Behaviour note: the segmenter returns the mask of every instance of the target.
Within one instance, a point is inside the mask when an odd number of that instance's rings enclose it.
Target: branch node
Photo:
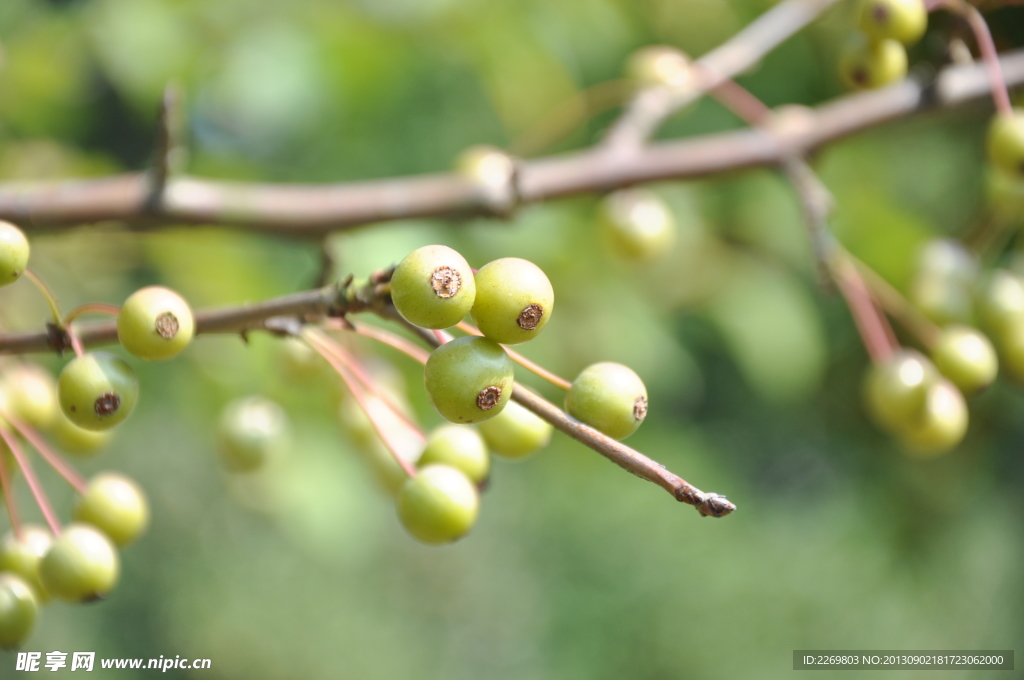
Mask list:
[[[59,327],[56,323],[48,322],[46,325],[46,341],[47,347],[62,356],[68,351],[73,349],[72,341],[69,334],[66,329]]]

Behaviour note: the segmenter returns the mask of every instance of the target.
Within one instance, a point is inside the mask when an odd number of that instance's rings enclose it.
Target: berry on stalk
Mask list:
[[[841,54],[839,68],[841,77],[846,85],[852,89],[873,89],[880,88],[902,79],[907,73],[908,61],[905,47],[897,41],[888,39],[875,42],[868,40],[860,34],[848,41]]]
[[[124,348],[135,357],[149,361],[163,361],[177,356],[190,343],[195,331],[194,319],[188,303],[174,291],[160,286],[149,286],[136,291],[123,303],[117,318],[118,339]]]
[[[450,466],[435,464],[422,468],[416,476],[408,479],[398,493],[397,508],[400,522],[412,536],[423,543],[435,545],[449,543],[463,537],[474,524],[479,509],[479,497],[476,487],[464,473]]]
[[[284,410],[276,403],[259,396],[250,396],[233,401],[224,409],[219,426],[219,450],[222,463],[231,472],[248,472],[258,469],[271,459],[284,453],[289,441],[288,419]]]
[[[648,397],[645,385],[635,372],[620,363],[603,362],[587,366],[573,382],[565,397],[566,411],[575,418],[614,439],[621,440],[635,432],[646,417],[648,409]]]
[[[38,603],[30,585],[18,575],[11,573],[0,573],[0,648],[13,648],[22,645],[31,633],[38,613]]]
[[[501,347],[487,338],[467,336],[455,339],[439,347],[432,352],[424,368],[424,379],[428,398],[440,415],[451,422],[467,424],[483,421],[498,415],[508,402],[513,388],[514,366],[512,361]]]
[[[476,295],[476,285],[472,269],[464,258],[457,251],[442,245],[432,245],[419,248],[405,257],[395,269],[390,282],[392,300],[399,313],[410,323],[426,328],[439,329],[451,327],[463,319],[472,309]]]
[[[470,426],[447,424],[436,428],[429,434],[426,445],[416,465],[423,467],[432,464],[443,464],[460,470],[473,482],[479,484],[487,478],[490,468],[490,461],[486,445],[480,434]]]
[[[975,329],[960,325],[954,325],[944,329],[931,353],[937,369],[967,396],[977,393],[989,386],[995,379],[998,369],[998,361],[994,347],[987,337]]]
[[[931,361],[919,352],[908,349],[900,349],[886,359],[871,366],[866,378],[864,395],[868,413],[877,424],[890,433],[895,433],[912,426],[919,420],[924,410],[929,389],[939,378],[939,374]]]
[[[987,148],[990,161],[994,166],[1011,175],[1019,177],[1024,176],[1024,109],[1015,109],[1009,114],[997,114],[990,125],[987,137]]]
[[[928,13],[923,0],[865,0],[861,3],[859,27],[871,38],[876,41],[887,40],[894,40],[908,46],[918,42],[926,30]]]
[[[548,445],[554,427],[517,403],[510,401],[498,416],[480,423],[478,427],[485,441],[494,454],[507,459],[521,459],[529,456]]]
[[[83,524],[70,524],[53,542],[40,564],[40,577],[45,588],[55,597],[70,602],[87,602],[102,598],[112,590],[119,578],[120,566],[118,554],[111,540],[96,528]]]
[[[43,586],[39,576],[39,563],[51,546],[53,537],[49,530],[37,525],[29,524],[21,527],[20,538],[11,531],[6,534],[0,542],[0,572],[9,572],[18,575],[33,587],[39,601],[43,603],[49,599],[49,595]]]
[[[0,286],[4,286],[14,282],[24,273],[29,259],[30,247],[27,239],[22,231],[14,225],[8,222],[0,220]]]
[[[488,339],[500,344],[518,344],[535,338],[549,321],[554,302],[554,293],[548,278],[538,266],[522,258],[501,258],[485,265],[476,273],[476,299],[472,308],[472,316],[479,329]]]
[[[109,429],[126,419],[133,409],[138,399],[139,384],[133,369],[122,359],[104,352],[93,352],[74,359],[65,366],[58,379],[58,400],[65,416],[75,424],[84,429],[96,431]]]
[[[118,473],[107,472],[97,475],[91,479],[83,495],[78,498],[73,515],[75,521],[94,526],[103,532],[120,548],[134,541],[145,531],[149,521],[149,506],[145,495],[141,488],[131,479]]]

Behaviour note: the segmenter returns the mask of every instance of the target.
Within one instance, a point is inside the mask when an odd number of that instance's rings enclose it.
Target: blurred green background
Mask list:
[[[568,378],[597,359],[627,362],[648,382],[652,405],[648,422],[629,442],[700,487],[728,495],[740,509],[725,520],[708,520],[563,436],[528,462],[497,463],[477,527],[451,548],[427,548],[408,538],[337,420],[338,387],[330,375],[291,377],[277,339],[205,337],[170,364],[134,364],[143,383],[140,405],[105,454],[80,466],[86,473],[113,468],[135,476],[150,494],[155,518],[147,537],[124,551],[122,584],[102,605],[46,607],[26,650],[96,651],[100,657],[208,657],[211,671],[168,671],[167,677],[242,678],[600,679],[790,677],[793,649],[1012,649],[1024,628],[1024,389],[1002,381],[971,403],[972,426],[964,444],[937,461],[915,462],[866,422],[859,389],[867,360],[840,298],[818,291],[799,210],[786,183],[768,170],[655,187],[674,209],[681,231],[675,251],[657,266],[637,269],[613,261],[593,237],[595,196],[527,207],[509,221],[411,222],[375,225],[329,237],[338,277],[388,266],[419,245],[442,242],[461,250],[476,268],[495,257],[526,256],[548,271],[559,303],[546,333],[522,351]],[[444,170],[471,144],[511,145],[566,100],[593,84],[620,77],[625,57],[641,45],[665,42],[697,55],[717,45],[771,5],[759,0],[1,0],[0,5],[0,179],[54,179],[144,168],[151,152],[157,105],[164,84],[177,81],[187,95],[192,174],[277,181],[340,181]],[[985,209],[983,133],[992,108],[985,104],[873,130],[824,150],[814,162],[837,199],[836,234],[854,252],[903,287],[917,247],[932,235],[962,235]],[[209,227],[167,228],[147,235],[101,224],[52,234],[31,232],[34,268],[52,285],[65,309],[93,300],[117,304],[138,286],[157,282],[176,288],[197,307],[247,301],[310,287],[319,275],[320,245]],[[740,81],[770,104],[816,104],[840,94],[835,51],[854,20],[848,2],[782,46]],[[218,469],[213,430],[224,403],[253,392],[282,402],[293,420],[294,446],[288,458],[264,476],[241,484]],[[2,290],[2,323],[10,329],[41,328],[48,310],[27,281]],[[707,101],[674,118],[662,134],[676,136],[737,127],[736,118]],[[941,15],[911,57],[923,72],[942,62],[945,36],[960,30]],[[438,424],[413,363],[380,349],[404,373],[409,397],[426,427]],[[1000,46],[1024,45],[1024,7],[989,14]],[[596,142],[615,113],[606,112],[581,125],[545,154]],[[50,495],[66,519],[73,499],[67,486],[42,471]],[[1014,676],[1013,672],[944,672],[943,678]],[[13,677],[14,654],[1,652],[0,677]],[[24,513],[39,519],[21,488]],[[122,670],[119,679],[152,674]]]

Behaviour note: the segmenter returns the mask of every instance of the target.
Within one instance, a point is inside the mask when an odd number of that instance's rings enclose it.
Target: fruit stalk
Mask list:
[[[47,463],[79,493],[84,493],[87,487],[87,482],[65,461],[55,451],[50,448],[42,437],[32,428],[7,416],[8,421],[14,429],[30,443]]]
[[[15,436],[5,427],[0,427],[0,437],[11,452],[15,460],[25,475],[25,479],[38,506],[54,536],[59,536],[61,532],[60,523],[41,486],[29,462]]]

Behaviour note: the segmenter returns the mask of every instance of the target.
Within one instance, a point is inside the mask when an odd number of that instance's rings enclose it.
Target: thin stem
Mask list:
[[[363,388],[341,361],[336,358],[331,351],[324,346],[320,340],[308,335],[302,337],[310,339],[309,346],[316,351],[334,368],[369,421],[376,434],[395,460],[408,476],[412,477],[417,474],[415,467],[400,454],[383,429],[370,408]]]
[[[379,389],[373,379],[365,370],[353,354],[316,330],[311,328],[305,328],[302,337],[308,343],[317,341],[323,349],[332,353],[336,359],[346,367],[368,393],[378,399],[413,432],[423,441],[427,439],[419,425],[412,421],[387,393]]]
[[[880,314],[865,283],[852,263],[839,258],[833,267],[834,278],[850,310],[864,345],[873,362],[878,363],[889,357],[895,349],[892,339],[892,333],[884,316]]]
[[[21,527],[20,520],[13,494],[14,490],[13,485],[13,480],[11,474],[14,470],[9,470],[7,463],[7,457],[5,452],[0,449],[0,489],[3,493],[6,507],[8,512],[15,537],[20,540],[21,536]]]
[[[61,527],[57,516],[49,502],[42,487],[39,483],[31,466],[15,437],[6,427],[0,427],[0,436],[10,450],[18,465],[23,471],[26,481],[37,504],[52,532],[56,536],[60,535]]]
[[[26,424],[7,417],[8,423],[35,448],[43,459],[74,489],[80,494],[84,494],[87,488],[87,482],[80,474],[55,451],[51,449],[41,435],[32,428]]]
[[[421,364],[425,364],[431,353],[403,337],[381,328],[363,323],[350,322],[351,330],[356,333],[374,340],[390,347],[408,356]],[[342,324],[337,324],[336,328],[343,328]]]
[[[120,312],[120,307],[113,305],[98,303],[87,303],[79,306],[73,309],[64,316],[62,326],[67,327],[73,321],[81,316],[89,313],[110,316],[118,316]]]
[[[533,362],[524,356],[504,345],[503,347],[510,358],[524,368],[563,390],[570,390],[572,383],[552,372]],[[482,332],[475,327],[465,322],[460,322],[455,326],[467,334],[478,336],[483,336]]]
[[[45,283],[35,272],[30,269],[26,269],[24,274],[36,287],[44,297],[50,309],[55,324],[60,328],[64,328],[61,315],[57,301],[53,293]]]
[[[70,324],[64,328],[69,340],[73,351],[77,357],[82,357],[84,353],[82,342]]]
[[[863,262],[855,257],[847,251],[843,251],[843,256],[849,260],[857,269],[873,295],[883,309],[913,335],[925,348],[930,349],[937,343],[942,332],[939,326],[933,322],[883,277]]]
[[[748,90],[729,78],[714,75],[708,77],[720,82],[710,90],[710,95],[749,125],[755,127],[766,123],[773,114],[772,110]],[[692,67],[709,73],[709,67],[703,66],[695,62]]]
[[[975,38],[990,81],[992,98],[996,109],[1001,115],[1012,115],[1013,108],[995,44],[988,25],[980,11],[974,6],[960,0],[926,0],[926,7],[931,11],[944,8],[961,17],[968,23]]]

